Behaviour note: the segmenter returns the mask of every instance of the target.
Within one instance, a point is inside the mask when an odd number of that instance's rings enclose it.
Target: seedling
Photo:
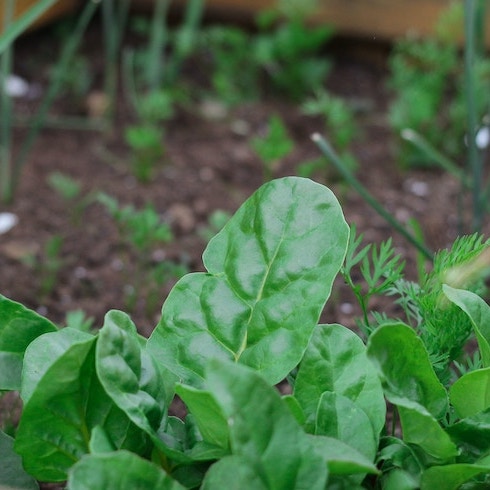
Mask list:
[[[286,127],[279,116],[273,114],[268,121],[267,133],[265,136],[252,139],[251,144],[253,148],[262,161],[263,177],[265,182],[272,179],[274,173],[283,158],[290,154],[293,149],[294,145],[293,141],[289,138]]]
[[[98,197],[99,202],[103,204],[115,221],[119,234],[123,251],[121,258],[124,265],[123,270],[126,276],[125,299],[126,306],[130,311],[134,309],[140,298],[146,298],[148,316],[154,312],[153,308],[155,304],[154,297],[170,279],[186,269],[165,259],[156,262],[152,258],[153,252],[160,246],[170,243],[173,239],[173,235],[169,225],[163,220],[151,205],[147,205],[143,210],[137,210],[132,205],[120,206],[116,199],[106,194],[101,193]]]
[[[37,282],[38,294],[42,302],[51,295],[57,285],[59,274],[65,263],[61,256],[63,241],[63,237],[59,235],[54,235],[47,240],[41,250],[38,254],[34,253],[23,257],[22,261],[33,270]]]

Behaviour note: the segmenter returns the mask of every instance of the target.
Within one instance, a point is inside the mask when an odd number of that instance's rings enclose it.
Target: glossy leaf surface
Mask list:
[[[367,354],[380,373],[386,396],[392,403],[397,404],[399,399],[413,401],[424,407],[436,418],[440,417],[445,414],[448,404],[447,394],[445,389],[438,379],[433,369],[426,349],[422,341],[412,328],[402,323],[395,323],[381,326],[370,336],[367,346]]]
[[[103,327],[100,331],[96,349],[96,366],[98,377],[107,393],[118,407],[126,413],[129,419],[149,435],[155,435],[162,421],[166,407],[165,402],[166,398],[163,379],[151,356],[145,351],[141,345],[143,341],[138,334],[135,326],[127,315],[119,311],[111,311],[106,315]]]
[[[353,332],[340,325],[318,325],[315,329],[299,368],[295,383],[294,394],[302,407],[307,419],[306,430],[313,433],[318,413],[318,403],[323,393],[330,392],[347,397],[357,406],[365,412],[372,426],[373,432],[377,438],[385,422],[386,406],[382,388],[377,371],[367,358],[365,346],[360,338]]]
[[[273,181],[263,186],[246,201],[218,235],[211,240],[202,258],[208,273],[189,274],[179,281],[170,294],[162,310],[162,318],[149,340],[148,346],[154,356],[183,382],[197,387],[201,386],[206,362],[212,358],[239,362],[257,369],[272,385],[282,380],[300,361],[344,258],[349,232],[337,200],[327,188],[306,179],[291,177]]]

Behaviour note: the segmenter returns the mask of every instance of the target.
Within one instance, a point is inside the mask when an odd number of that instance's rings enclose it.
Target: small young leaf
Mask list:
[[[365,412],[355,403],[345,396],[336,393],[328,392],[324,392],[319,401],[318,406],[318,411],[316,419],[315,434],[327,436],[340,440],[358,451],[365,456],[368,460],[373,461],[376,455],[378,444],[378,439],[374,432],[371,422]]]
[[[463,418],[470,417],[489,408],[490,408],[490,367],[472,371],[459,378],[451,387],[449,391],[450,400],[456,411],[459,417]]]
[[[135,326],[127,315],[119,311],[111,311],[106,314],[104,325],[100,331],[96,349],[96,367],[99,378],[105,390],[119,408],[124,411],[132,421],[149,435],[155,435],[161,423],[166,408],[165,403],[166,398],[163,379],[151,356],[142,348],[140,339]]]
[[[55,332],[45,334],[35,339],[27,348],[24,360],[22,375],[21,396],[25,405],[50,367],[61,357],[65,354],[67,350],[76,344],[94,341],[93,336],[83,332],[69,328],[65,328]]]
[[[372,426],[373,433],[378,435],[385,423],[386,406],[382,389],[377,372],[368,359],[366,353],[366,348],[359,336],[341,325],[318,325],[315,329],[299,368],[295,383],[294,394],[304,411],[307,418],[306,428],[307,432],[313,432],[316,417],[321,416],[317,411],[319,401],[323,393],[330,392],[347,397],[357,406],[365,412]]]
[[[0,390],[19,390],[21,383],[21,375],[24,353],[27,347],[34,339],[43,334],[49,332],[53,332],[57,330],[56,326],[45,318],[20,304],[0,295],[0,317],[2,320],[0,323]]]
[[[22,459],[14,450],[14,441],[15,440],[0,430],[0,487],[2,488],[6,487],[11,489],[24,490],[37,490],[39,487],[34,478],[26,473],[22,465]]]
[[[162,310],[162,319],[148,341],[148,347],[155,358],[187,384],[199,387],[202,383],[206,362],[211,358],[240,362],[256,369],[272,384],[279,382],[299,363],[344,258],[349,231],[338,202],[328,189],[305,179],[291,177],[270,182],[261,187],[209,243],[203,257],[208,273],[189,274],[180,280],[170,294]]]
[[[468,316],[473,326],[478,343],[484,367],[490,367],[490,306],[484,300],[474,293],[466,290],[456,289],[447,285],[443,285],[443,291],[447,298],[462,309]]]
[[[200,390],[184,385],[176,385],[176,393],[186,405],[188,409],[194,416],[204,441],[215,445],[224,449],[228,449],[229,445],[229,434],[227,422],[218,404],[213,397],[208,391]]]
[[[146,489],[159,490],[184,490],[184,487],[174,480],[160,468],[152,463],[132,453],[126,451],[89,455],[83,458],[69,471],[68,490],[118,490],[123,489],[142,490]]]
[[[447,409],[448,403],[446,390],[438,379],[431,365],[428,354],[423,343],[412,328],[402,323],[395,323],[381,326],[370,336],[367,346],[367,354],[378,370],[382,380],[386,396],[391,402],[396,404],[400,400],[406,399],[418,403],[427,409],[434,417],[438,418],[444,415]]]
[[[422,406],[415,402],[407,400],[398,399],[396,403],[402,428],[404,443],[416,445],[423,449],[430,457],[442,463],[452,462],[458,453],[458,448],[453,442],[434,417]]]

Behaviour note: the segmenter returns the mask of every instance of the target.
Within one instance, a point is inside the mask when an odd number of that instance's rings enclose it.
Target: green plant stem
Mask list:
[[[12,177],[11,131],[12,107],[10,97],[5,89],[6,81],[12,70],[12,44],[8,44],[1,57],[0,72],[0,92],[1,114],[0,143],[0,197],[3,202],[10,202],[12,199],[13,191],[11,183]],[[14,15],[15,0],[7,0],[3,9],[3,29],[5,33],[8,27],[11,23]]]
[[[15,191],[18,184],[22,168],[38,134],[47,116],[48,111],[62,84],[62,77],[68,68],[68,65],[80,43],[83,35],[98,6],[97,1],[91,0],[86,3],[84,8],[73,31],[63,49],[58,64],[54,77],[50,84],[48,89],[44,96],[39,108],[33,119],[32,125],[21,147],[18,159],[15,161],[12,178],[12,186]]]
[[[114,116],[114,110],[117,87],[117,77],[118,56],[124,31],[126,26],[129,10],[130,0],[118,0],[116,9],[114,0],[106,0],[102,2],[102,15],[104,31],[105,66],[104,81],[105,93],[109,100],[108,117],[111,122]]]
[[[454,176],[468,189],[471,185],[471,181],[466,174],[458,165],[439,151],[425,138],[415,130],[407,128],[401,131],[401,137],[405,140],[413,144],[417,149],[421,151],[436,164],[440,166],[441,168]]]
[[[170,0],[155,0],[155,6],[152,19],[151,33],[150,38],[146,62],[146,79],[149,91],[157,91],[160,87],[163,81],[163,74],[165,70],[165,58],[164,53],[168,35],[166,25],[166,15],[170,4]]]
[[[0,54],[10,47],[17,37],[21,35],[33,22],[58,1],[59,0],[39,0],[34,3],[34,5],[29,9],[14,22],[5,22],[8,20],[8,16],[4,16],[4,27],[3,32],[0,37]],[[11,0],[4,0],[4,9],[9,8],[9,4],[15,4],[15,0],[12,3]],[[11,19],[14,18],[12,14]]]
[[[415,236],[407,230],[401,222],[400,222],[377,201],[373,195],[366,189],[341,160],[326,139],[322,137],[319,133],[314,133],[311,137],[320,150],[334,165],[336,169],[350,186],[355,189],[366,202],[397,231],[403,236],[431,261],[433,257],[433,253]]]
[[[482,199],[482,165],[481,156],[476,145],[476,141],[475,137],[478,129],[478,116],[476,104],[475,81],[474,67],[476,59],[477,38],[478,36],[476,25],[477,21],[477,0],[465,0],[465,35],[466,39],[464,52],[465,68],[465,95],[467,110],[467,133],[468,155],[468,167],[472,176],[472,203],[473,207],[472,218],[472,228],[475,233],[481,230],[483,220]]]

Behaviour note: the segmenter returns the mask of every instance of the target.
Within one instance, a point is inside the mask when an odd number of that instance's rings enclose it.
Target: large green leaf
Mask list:
[[[24,466],[29,473],[40,481],[62,481],[66,479],[68,469],[85,454],[89,452],[92,429],[99,426],[103,428],[115,448],[127,448],[144,455],[151,447],[147,438],[112,401],[104,390],[97,377],[95,369],[95,347],[96,337],[91,336],[86,341],[73,344],[50,365],[27,400],[18,428],[14,449],[22,456]],[[54,334],[48,334],[39,339],[37,348],[42,350],[42,339],[48,345]],[[27,350],[26,357],[30,356]]]
[[[23,467],[21,457],[13,450],[14,440],[4,432],[0,431],[0,488],[23,490],[37,490],[39,487],[34,478],[26,473]]]
[[[305,488],[323,490],[327,479],[327,461],[322,452],[317,449],[306,433],[302,429],[276,390],[272,387],[259,375],[248,368],[228,362],[211,361],[207,371],[206,381],[207,387],[215,398],[227,420],[230,437],[230,447],[233,455],[239,457],[242,462],[256,472],[265,488],[281,490]],[[227,474],[231,471],[229,466],[237,463],[235,459],[220,469]],[[245,470],[237,473],[237,477],[249,475]],[[246,488],[246,481],[242,481],[242,488]]]
[[[56,327],[48,320],[33,311],[28,309],[20,304],[0,295],[0,390],[20,390],[22,365],[25,350],[30,343],[36,338],[44,333],[56,331]]]
[[[396,323],[381,326],[370,336],[367,346],[367,354],[378,370],[382,380],[386,396],[390,402],[397,404],[399,400],[410,400],[423,406],[436,418],[442,417],[446,412],[448,404],[448,397],[445,389],[438,379],[433,369],[426,349],[422,341],[412,328],[402,323]]]
[[[456,445],[434,417],[422,406],[415,402],[407,400],[398,399],[396,403],[400,419],[403,435],[404,443],[417,445],[424,450],[431,460],[443,463],[452,462],[458,453],[458,449]]]
[[[299,368],[294,387],[294,395],[298,400],[307,418],[306,431],[313,432],[317,417],[322,415],[318,413],[318,404],[323,393],[330,392],[347,397],[358,407],[365,412],[373,428],[373,432],[377,438],[385,422],[386,408],[382,387],[376,370],[367,357],[366,348],[361,339],[353,332],[340,325],[318,325],[314,332]]]
[[[185,383],[198,387],[202,384],[206,362],[212,358],[239,362],[255,368],[272,384],[279,382],[299,363],[324,304],[330,294],[333,281],[344,259],[349,231],[338,202],[327,188],[306,179],[291,177],[268,182],[246,201],[218,235],[211,240],[203,256],[208,273],[189,274],[180,280],[170,294],[162,310],[162,318],[149,340],[148,347],[156,358]]]
[[[132,453],[125,451],[84,456],[70,471],[68,482],[68,490],[119,490],[123,489],[140,490],[184,490],[184,487],[174,480],[160,468],[152,463]]]
[[[99,333],[96,349],[96,367],[98,376],[105,390],[117,406],[126,413],[133,423],[150,435],[155,436],[162,422],[166,408],[166,399],[164,383],[161,373],[155,365],[153,359],[142,346],[142,342],[134,324],[125,313],[113,310],[106,314],[104,324]]]
[[[443,291],[447,298],[464,311],[468,316],[473,326],[478,343],[484,367],[490,367],[490,306],[484,300],[474,293],[466,290],[456,289],[447,285],[443,285]]]
[[[490,367],[469,372],[457,380],[451,387],[449,391],[450,400],[458,416],[462,418],[469,417],[490,408]]]

